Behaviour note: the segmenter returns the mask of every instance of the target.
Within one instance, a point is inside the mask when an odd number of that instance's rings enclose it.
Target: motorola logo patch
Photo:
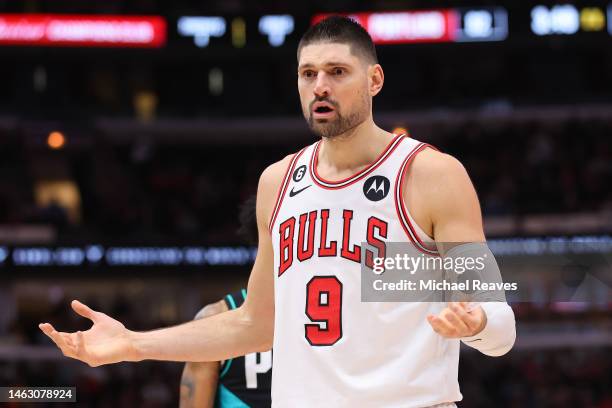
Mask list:
[[[386,177],[377,175],[379,176],[372,176],[366,180],[363,186],[363,191],[366,198],[372,201],[379,201],[383,199],[388,195],[390,188],[390,181]]]
[[[302,180],[306,172],[306,165],[301,165],[294,171],[292,177],[295,182],[298,182]]]

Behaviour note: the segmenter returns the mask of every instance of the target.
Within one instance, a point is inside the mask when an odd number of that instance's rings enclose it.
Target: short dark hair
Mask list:
[[[330,42],[347,44],[351,47],[351,51],[354,55],[365,58],[369,63],[374,64],[378,63],[378,60],[374,44],[369,34],[358,22],[346,17],[335,15],[326,18],[309,28],[302,37],[299,43],[297,51],[298,60],[302,48],[307,45],[322,42]]]

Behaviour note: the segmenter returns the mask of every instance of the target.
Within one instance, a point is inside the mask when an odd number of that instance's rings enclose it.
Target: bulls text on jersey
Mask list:
[[[280,239],[280,261],[277,273],[280,277],[295,261],[302,262],[309,260],[315,253],[320,257],[341,257],[360,264],[362,260],[362,246],[358,243],[351,241],[351,226],[354,212],[350,209],[343,209],[341,214],[334,214],[328,209],[318,209],[299,215],[299,221],[294,217],[290,217],[280,223],[278,232]],[[374,216],[368,217],[366,236],[368,246],[377,251],[375,255],[371,249],[365,249],[365,265],[372,268],[374,257],[384,258],[386,251],[386,245],[383,239],[387,238],[388,222]],[[328,236],[328,229],[329,219],[334,216],[342,217],[342,237],[340,246],[336,240],[331,240]],[[315,230],[318,229],[319,241],[315,242]]]

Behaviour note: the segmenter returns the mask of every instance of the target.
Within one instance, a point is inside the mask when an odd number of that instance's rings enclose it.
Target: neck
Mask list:
[[[326,169],[325,173],[332,173],[357,170],[372,163],[382,152],[387,146],[393,138],[393,134],[385,131],[377,126],[370,117],[366,121],[345,133],[331,138],[323,138],[319,151],[318,164],[322,167]]]

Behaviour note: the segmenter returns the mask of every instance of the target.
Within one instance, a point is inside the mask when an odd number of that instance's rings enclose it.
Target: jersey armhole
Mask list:
[[[434,243],[430,244],[424,242],[419,235],[419,231],[423,236],[427,236],[424,232],[413,220],[403,200],[403,186],[405,177],[414,158],[419,153],[427,148],[431,148],[437,151],[440,149],[426,143],[419,143],[406,157],[403,161],[396,178],[394,190],[395,207],[399,221],[409,240],[419,251],[425,254],[439,257],[439,253]]]
[[[299,158],[303,153],[307,147],[305,147],[294,155],[289,164],[283,178],[283,181],[279,188],[273,211],[271,215],[268,227],[269,232],[271,235],[273,226],[283,201],[285,195],[287,190],[290,183],[291,176],[295,168],[295,166]]]

